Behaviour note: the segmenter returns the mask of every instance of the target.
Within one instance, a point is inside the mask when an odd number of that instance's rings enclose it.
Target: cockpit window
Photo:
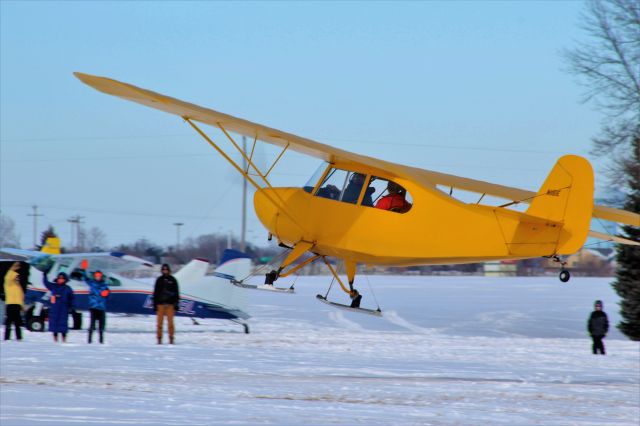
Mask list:
[[[368,181],[366,174],[332,167],[327,173],[315,192],[315,196],[357,205],[361,197],[361,206],[373,207],[398,213],[406,213],[411,209],[413,200],[411,196],[404,187],[393,181],[372,175]],[[317,182],[325,172],[328,163],[323,163],[313,176],[304,187],[305,191],[311,193]]]
[[[372,176],[368,184],[364,199],[362,205],[399,213],[406,213],[411,209],[413,200],[411,196],[404,187],[392,181],[374,176]]]
[[[333,168],[332,168],[326,176],[317,191],[315,195],[321,197],[336,200],[341,200],[342,192],[346,188],[349,171]]]
[[[334,168],[332,168],[326,176],[315,195],[320,197],[332,199],[352,204],[356,204],[361,194],[364,183],[366,179],[366,175],[361,173]]]
[[[328,162],[323,162],[318,168],[307,182],[303,187],[304,191],[311,193],[320,179],[324,173],[328,166]]]

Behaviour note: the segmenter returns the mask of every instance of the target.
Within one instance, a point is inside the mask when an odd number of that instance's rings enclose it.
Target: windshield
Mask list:
[[[311,193],[318,182],[327,168],[328,167],[328,163],[326,162],[322,162],[322,163],[311,177],[303,187],[303,188],[306,192]]]

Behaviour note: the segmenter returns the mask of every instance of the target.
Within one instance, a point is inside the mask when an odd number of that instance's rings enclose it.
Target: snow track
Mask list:
[[[583,332],[584,323],[566,313],[573,310],[586,321],[594,294],[605,300],[605,311],[616,313],[607,280],[576,280],[574,292],[582,296],[550,297],[567,289],[536,281],[536,292],[527,294],[527,279],[486,280],[476,287],[464,285],[463,297],[454,303],[456,288],[447,278],[414,278],[404,281],[406,300],[391,296],[392,287],[385,288],[385,277],[372,277],[372,284],[381,303],[390,307],[382,319],[334,310],[312,299],[325,281],[315,277],[298,279],[298,296],[254,295],[252,333],[246,336],[238,326],[219,321],[206,321],[196,327],[188,319],[178,318],[177,346],[154,345],[154,318],[109,315],[107,345],[87,345],[85,331],[70,333],[68,345],[53,344],[49,333],[26,333],[25,342],[5,341],[0,346],[0,425],[143,425],[276,424],[416,424],[425,425],[463,424],[524,425],[538,424],[637,425],[640,420],[638,394],[640,390],[639,345],[619,338],[607,339],[608,357],[590,355],[590,342]],[[487,287],[505,286],[494,299],[486,299]],[[516,301],[528,297],[527,305]],[[566,337],[569,332],[582,337]]]

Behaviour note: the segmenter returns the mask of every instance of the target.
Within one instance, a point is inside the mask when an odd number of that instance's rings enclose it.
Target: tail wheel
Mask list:
[[[571,276],[569,271],[567,270],[561,270],[559,274],[559,277],[560,281],[564,283],[568,282]]]

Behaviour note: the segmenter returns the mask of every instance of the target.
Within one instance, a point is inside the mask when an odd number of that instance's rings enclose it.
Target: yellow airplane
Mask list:
[[[559,279],[566,283],[570,276],[559,256],[573,254],[581,248],[589,236],[622,244],[640,245],[636,241],[588,230],[592,217],[640,227],[640,214],[593,204],[594,176],[590,163],[582,157],[567,154],[559,159],[538,191],[534,192],[397,164],[346,151],[114,80],[81,73],[74,73],[82,82],[102,92],[180,116],[189,124],[238,171],[255,187],[254,206],[259,219],[272,236],[291,250],[275,272],[267,276],[266,285],[317,259],[323,259],[342,288],[352,299],[351,308],[359,308],[360,297],[353,287],[358,264],[401,266],[435,264],[460,264],[505,259],[549,257],[563,264]],[[273,187],[268,180],[269,174],[288,149],[326,161],[304,187]],[[239,165],[195,123],[204,123],[221,130],[246,161],[247,169]],[[282,151],[267,170],[260,170],[252,160],[257,140],[282,147]],[[350,288],[344,285],[335,270],[327,260],[327,256],[342,259]],[[454,189],[478,193],[478,202],[463,202],[450,195]],[[252,151],[241,149],[229,132],[253,138]],[[499,197],[510,201],[500,206],[481,204],[485,196]],[[525,213],[509,208],[520,203],[529,204]],[[314,255],[294,265],[308,251]],[[450,188],[449,193],[438,188]]]

